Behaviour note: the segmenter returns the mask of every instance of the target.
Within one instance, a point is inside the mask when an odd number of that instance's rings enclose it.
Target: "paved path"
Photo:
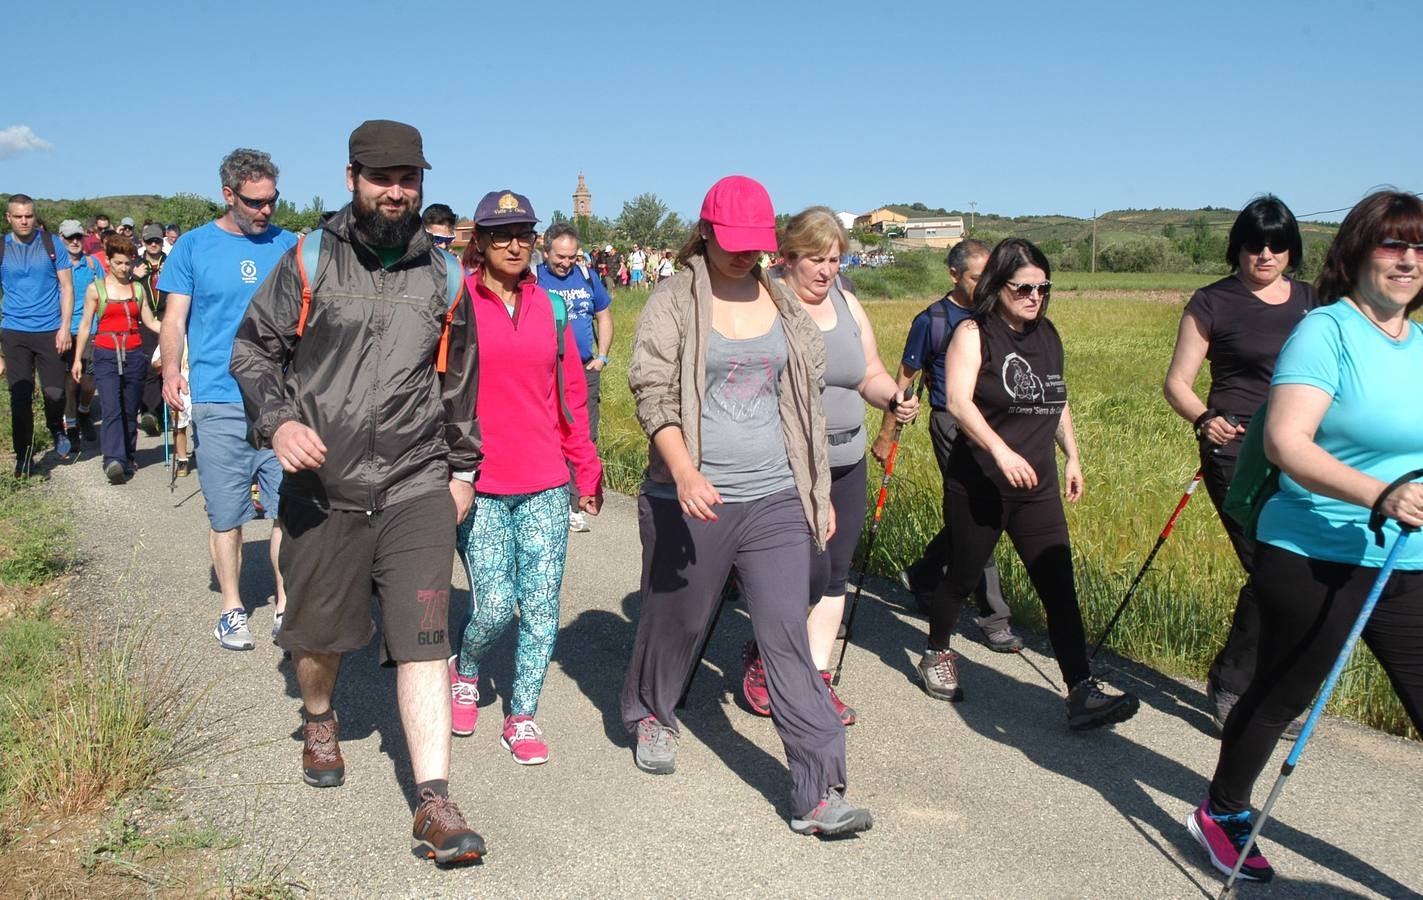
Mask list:
[[[613,495],[590,534],[572,534],[559,644],[538,716],[553,750],[547,766],[519,768],[497,742],[510,677],[512,631],[484,667],[481,723],[471,738],[454,739],[451,792],[488,841],[490,853],[480,866],[444,871],[409,854],[408,769],[391,673],[378,669],[372,649],[349,656],[337,692],[348,775],[342,789],[314,791],[300,780],[299,701],[290,663],[265,639],[246,654],[220,650],[211,635],[218,604],[206,550],[207,525],[195,476],[170,495],[159,442],[142,438],[141,469],[128,486],[108,486],[93,456],[53,473],[53,488],[72,497],[87,555],[74,603],[105,622],[148,631],[150,646],[206,694],[199,719],[209,750],[173,776],[193,813],[245,837],[234,872],[263,854],[289,865],[320,896],[889,896],[1214,897],[1221,883],[1181,824],[1204,793],[1217,748],[1199,686],[1117,661],[1109,679],[1142,695],[1143,712],[1115,730],[1069,734],[1045,638],[1033,637],[1023,655],[999,655],[959,641],[968,701],[954,706],[926,698],[912,669],[926,626],[900,606],[907,598],[882,584],[885,602],[867,595],[857,645],[849,651],[843,695],[862,715],[849,732],[850,797],[874,810],[876,827],[861,836],[832,842],[794,835],[786,825],[787,770],[771,722],[746,712],[733,692],[740,679],[739,648],[750,632],[743,606],[728,607],[691,694],[676,775],[650,778],[635,769],[616,703],[634,632],[639,551],[632,499]],[[1331,720],[1312,743],[1266,831],[1266,849],[1281,875],[1272,886],[1248,886],[1242,897],[1417,896],[1423,889],[1418,811],[1423,808],[1423,747]],[[264,521],[247,526],[243,595],[257,605],[271,593]],[[253,633],[265,636],[273,610],[261,604],[252,615]]]

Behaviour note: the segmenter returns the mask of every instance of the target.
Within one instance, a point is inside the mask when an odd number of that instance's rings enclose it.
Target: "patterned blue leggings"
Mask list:
[[[538,493],[510,495],[479,495],[474,512],[458,527],[457,548],[471,585],[472,616],[465,631],[457,665],[461,676],[478,676],[479,661],[507,627],[517,607],[520,613],[510,714],[534,715],[554,649],[559,625],[559,599],[568,543],[568,493],[565,484]]]

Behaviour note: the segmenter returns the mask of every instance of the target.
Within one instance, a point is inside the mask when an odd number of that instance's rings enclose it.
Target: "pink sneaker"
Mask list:
[[[1186,821],[1189,832],[1207,852],[1213,866],[1222,873],[1230,875],[1253,826],[1253,813],[1246,811],[1231,815],[1212,815],[1205,800]],[[1272,879],[1274,871],[1260,850],[1257,842],[1252,845],[1239,874],[1241,879],[1265,882]]]
[[[821,671],[820,675],[826,687],[835,710],[843,725],[848,726],[857,723],[857,711],[843,703],[839,697],[832,683],[833,674],[828,671]]]
[[[758,715],[768,716],[772,713],[769,694],[767,687],[764,666],[757,647],[754,641],[748,641],[743,647],[743,662],[745,669],[743,680],[743,695],[750,709]]]
[[[451,730],[455,736],[471,736],[475,729],[478,716],[478,702],[479,696],[477,686],[478,676],[467,678],[459,674],[457,668],[458,656],[451,656],[448,661],[452,703]]]
[[[521,765],[536,765],[548,762],[549,750],[541,735],[541,730],[530,715],[511,715],[505,718],[501,743],[504,748],[510,751],[515,762]]]

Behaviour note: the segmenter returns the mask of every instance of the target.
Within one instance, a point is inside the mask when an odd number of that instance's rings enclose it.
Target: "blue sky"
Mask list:
[[[281,192],[301,206],[319,194],[330,208],[343,203],[347,136],[364,118],[396,118],[421,128],[431,163],[425,201],[444,201],[466,216],[485,190],[511,188],[528,194],[541,218],[570,207],[578,171],[584,170],[597,214],[615,216],[626,199],[650,190],[683,215],[695,216],[705,189],[721,175],[742,172],[765,182],[780,212],[820,203],[857,213],[890,201],[1015,214],[1090,215],[1093,209],[1242,204],[1259,192],[1275,191],[1299,214],[1348,206],[1377,185],[1423,190],[1418,42],[1392,43],[1416,30],[1417,6],[1410,2],[1184,3],[962,3],[810,4],[798,1],[683,4],[272,2],[193,2],[154,4],[159,16],[134,15],[135,5],[72,6],[73,26],[57,4],[9,3],[4,14],[6,86],[0,109],[0,190],[53,198],[186,191],[217,197],[217,161],[237,145],[268,150],[282,169]]]

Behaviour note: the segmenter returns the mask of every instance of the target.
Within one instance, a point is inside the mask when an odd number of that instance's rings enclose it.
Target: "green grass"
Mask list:
[[[1089,638],[1095,641],[1199,464],[1190,428],[1167,407],[1160,390],[1186,291],[1200,280],[1162,296],[1152,275],[1096,275],[1090,287],[1055,295],[1049,312],[1064,339],[1070,401],[1079,438],[1087,487],[1083,500],[1067,509],[1079,595]],[[1124,655],[1170,674],[1202,678],[1226,635],[1243,574],[1203,489],[1187,508],[1115,630],[1109,646]],[[925,426],[917,424],[904,430],[887,511],[877,540],[870,570],[887,576],[914,559],[941,524],[940,479]],[[619,292],[615,301],[615,353],[604,378],[600,445],[610,486],[635,492],[645,466],[646,440],[636,422],[625,383],[628,348],[645,293]],[[1330,711],[1397,734],[1410,734],[1409,722],[1377,663],[1361,648],[1331,701]],[[887,367],[894,369],[910,320],[933,295],[868,304],[868,311]],[[1040,605],[1015,554],[1006,540],[997,552],[1005,589],[1019,623],[1045,631]],[[879,430],[879,412],[865,417],[872,434]],[[1205,370],[1197,387],[1205,394]],[[871,476],[872,495],[879,482]]]

